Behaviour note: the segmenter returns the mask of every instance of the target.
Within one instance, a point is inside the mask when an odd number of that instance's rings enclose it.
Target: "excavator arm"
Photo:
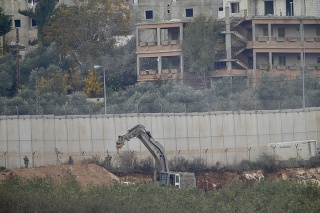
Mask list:
[[[132,128],[127,131],[128,132],[121,136],[118,136],[118,140],[116,143],[117,150],[121,149],[124,145],[126,141],[128,141],[132,138],[136,138],[140,139],[140,140],[150,152],[154,158],[155,160],[155,164],[157,173],[164,172],[169,172],[168,163],[165,153],[164,148],[159,142],[155,141],[150,132],[146,131],[144,126],[140,124],[138,124]]]

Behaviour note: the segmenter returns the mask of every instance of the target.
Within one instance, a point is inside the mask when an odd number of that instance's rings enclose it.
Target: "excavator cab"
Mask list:
[[[168,173],[160,173],[160,175],[159,182],[161,186],[163,186],[167,185],[176,187],[180,189],[180,174]]]

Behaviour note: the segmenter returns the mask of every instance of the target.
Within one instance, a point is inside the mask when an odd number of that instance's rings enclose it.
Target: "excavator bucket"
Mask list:
[[[118,136],[118,142],[117,140],[116,145],[117,150],[118,152],[120,148],[121,149],[124,145],[125,140],[122,136]]]

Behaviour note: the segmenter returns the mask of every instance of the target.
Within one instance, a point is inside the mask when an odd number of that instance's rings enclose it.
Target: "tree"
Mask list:
[[[36,6],[34,12],[32,8],[31,8],[28,10],[20,11],[19,9],[19,13],[28,17],[31,18],[35,19],[35,20],[37,24],[38,34],[38,38],[41,38],[44,26],[47,24],[54,10],[55,6],[57,2],[56,0],[39,0]]]
[[[90,96],[98,94],[103,92],[103,82],[102,82],[100,77],[97,74],[95,70],[89,70],[88,75],[84,80],[85,85],[84,92],[88,95]]]
[[[117,91],[121,89],[125,89],[127,86],[135,84],[137,79],[136,64],[135,45],[136,43],[134,38],[132,38],[124,45],[115,47],[112,52],[100,57],[98,64],[101,64],[106,70],[106,84],[113,89],[111,90]]]
[[[71,53],[80,56],[80,59],[87,58],[95,59],[101,55],[111,50],[114,43],[115,42],[113,36],[122,35],[128,33],[130,21],[130,13],[127,4],[121,0],[79,0],[77,6],[71,7],[64,5],[59,6],[55,11],[48,24],[44,29],[43,36],[44,41],[47,45],[55,41],[58,45],[60,52],[65,56]]]
[[[10,31],[12,27],[12,18],[11,20],[10,16],[5,15],[3,10],[0,6],[0,43],[3,44],[4,40],[2,36],[3,36],[9,32],[11,32]],[[4,52],[3,49],[4,48],[3,45],[0,45],[0,56],[2,56]]]
[[[0,7],[0,36],[2,36],[9,32],[10,32],[10,31],[12,27],[12,18],[10,18],[10,16],[4,14],[4,10]]]
[[[186,70],[195,72],[201,80],[205,87],[207,87],[208,73],[214,70],[215,60],[216,44],[221,35],[221,31],[220,26],[217,21],[212,17],[208,18],[204,16],[200,16],[195,18],[192,22],[188,23],[185,29],[185,37],[182,44],[182,48],[184,56],[184,61]]]

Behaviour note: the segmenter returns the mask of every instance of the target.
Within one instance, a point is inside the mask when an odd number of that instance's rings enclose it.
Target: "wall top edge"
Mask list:
[[[195,116],[218,115],[241,114],[261,114],[274,113],[272,114],[279,113],[286,113],[313,112],[320,111],[320,107],[314,107],[312,108],[299,109],[295,109],[261,110],[256,110],[246,111],[242,110],[238,111],[218,111],[200,112],[196,112],[190,113],[186,112],[182,113],[138,113],[116,114],[109,114],[87,115],[67,115],[63,116],[47,115],[22,115],[16,116],[18,115],[8,116],[0,116],[0,120],[27,119],[65,119],[84,118],[82,119],[89,118],[111,118],[118,117],[116,118],[127,117],[145,117],[147,116],[152,117],[165,116],[169,117],[174,116]]]

